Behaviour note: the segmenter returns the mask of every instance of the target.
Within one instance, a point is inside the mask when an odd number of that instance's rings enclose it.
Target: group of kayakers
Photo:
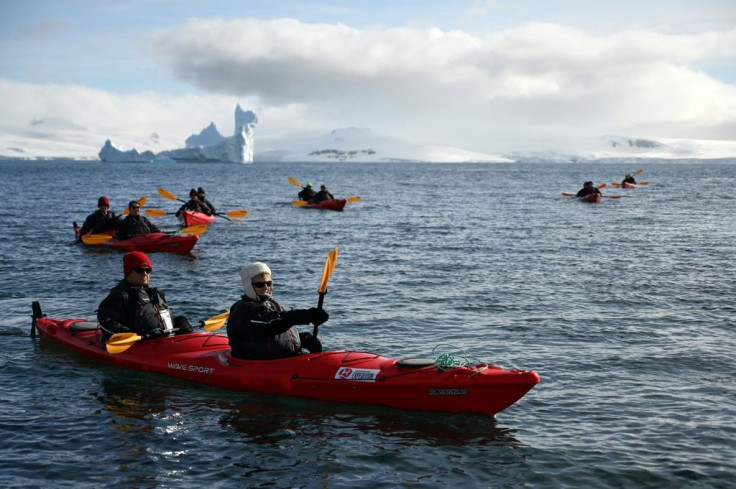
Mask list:
[[[98,209],[86,218],[77,238],[78,242],[85,234],[102,234],[114,231],[116,240],[124,240],[139,235],[161,232],[159,228],[146,217],[141,214],[141,202],[133,200],[128,203],[128,214],[125,218],[110,210],[110,202],[107,196],[101,196],[97,203]],[[206,191],[200,186],[199,189],[190,189],[190,200],[183,204],[176,213],[177,218],[184,210],[200,212],[209,216],[216,213],[216,207],[206,197]]]
[[[311,353],[322,352],[321,342],[309,332],[299,332],[295,326],[309,324],[318,326],[329,320],[329,314],[321,308],[287,310],[273,298],[273,279],[271,270],[265,263],[255,262],[243,267],[240,272],[244,293],[230,308],[227,324],[227,333],[233,357],[254,360],[266,360],[298,355],[305,349]],[[174,316],[166,301],[164,293],[150,286],[150,278],[153,271],[153,264],[147,255],[136,250],[123,255],[123,278],[99,304],[97,318],[103,332],[103,340],[107,341],[112,335],[122,333],[136,333],[146,340],[173,334],[185,334],[194,331],[190,322],[185,316]]]
[[[110,202],[107,197],[103,196],[98,199],[98,209],[87,217],[79,233],[78,240],[84,235],[89,234],[100,234],[115,231],[115,237],[120,240],[127,239],[136,235],[160,232],[159,228],[144,216],[140,214],[141,205],[139,201],[133,200],[129,202],[128,207],[129,214],[124,218],[110,210]]]
[[[309,203],[318,203],[327,200],[335,200],[334,196],[328,190],[326,185],[322,184],[319,192],[315,192],[312,183],[308,182],[302,189],[298,194],[298,198]]]
[[[186,202],[179,208],[175,214],[177,218],[185,211],[199,212],[210,216],[216,214],[216,207],[206,198],[206,194],[203,188],[200,187],[197,189],[192,188],[189,193],[190,196],[190,200]]]
[[[600,194],[601,193],[598,187],[594,186],[593,181],[587,181],[583,183],[583,187],[578,191],[575,197],[579,198],[587,196],[596,193]],[[620,185],[623,187],[634,185],[636,185],[636,181],[632,174],[626,173]]]

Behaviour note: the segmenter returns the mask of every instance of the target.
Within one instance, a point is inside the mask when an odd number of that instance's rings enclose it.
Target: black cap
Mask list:
[[[189,193],[190,196],[197,195],[197,191],[193,188],[192,188]]]

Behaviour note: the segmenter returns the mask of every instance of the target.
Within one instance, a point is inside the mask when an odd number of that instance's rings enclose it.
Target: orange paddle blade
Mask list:
[[[324,266],[323,271],[319,292],[320,294],[324,294],[327,289],[327,284],[332,274],[337,262],[338,258],[338,247],[335,247],[328,255]]]

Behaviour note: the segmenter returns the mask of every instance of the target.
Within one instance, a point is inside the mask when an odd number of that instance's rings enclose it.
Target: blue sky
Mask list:
[[[259,114],[256,138],[263,149],[294,133],[323,133],[335,128],[358,126],[421,143],[446,144],[491,153],[515,148],[573,145],[576,137],[611,133],[658,138],[736,139],[736,2],[729,0],[578,1],[510,0],[464,1],[207,1],[140,0],[124,2],[80,1],[0,0],[0,153],[33,145],[36,151],[82,151],[86,145],[99,148],[107,137],[124,146],[155,150],[181,146],[186,137],[214,121],[225,136],[233,130],[232,113],[236,103]]]

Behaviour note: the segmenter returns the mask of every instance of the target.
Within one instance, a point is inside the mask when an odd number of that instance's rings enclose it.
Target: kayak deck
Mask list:
[[[318,203],[311,202],[306,204],[302,206],[303,208],[320,209],[338,211],[343,211],[344,208],[347,202],[347,199],[328,199],[330,200],[325,200]]]
[[[82,319],[51,319],[37,313],[35,303],[32,332],[37,329],[42,340],[50,340],[86,356],[105,362],[139,370],[156,372],[202,384],[254,393],[294,396],[336,402],[348,402],[415,410],[476,413],[494,416],[520,399],[541,380],[535,371],[507,370],[491,365],[462,366],[442,369],[428,362],[415,364],[362,351],[329,351],[274,360],[241,360],[231,356],[227,336],[220,334],[198,332],[137,342],[124,352],[114,355],[107,353],[101,341],[101,331],[96,324]]]
[[[202,212],[190,211],[185,210],[181,213],[179,217],[179,221],[182,226],[187,227],[197,225],[209,225],[213,223],[216,219],[216,214],[208,215]]]

